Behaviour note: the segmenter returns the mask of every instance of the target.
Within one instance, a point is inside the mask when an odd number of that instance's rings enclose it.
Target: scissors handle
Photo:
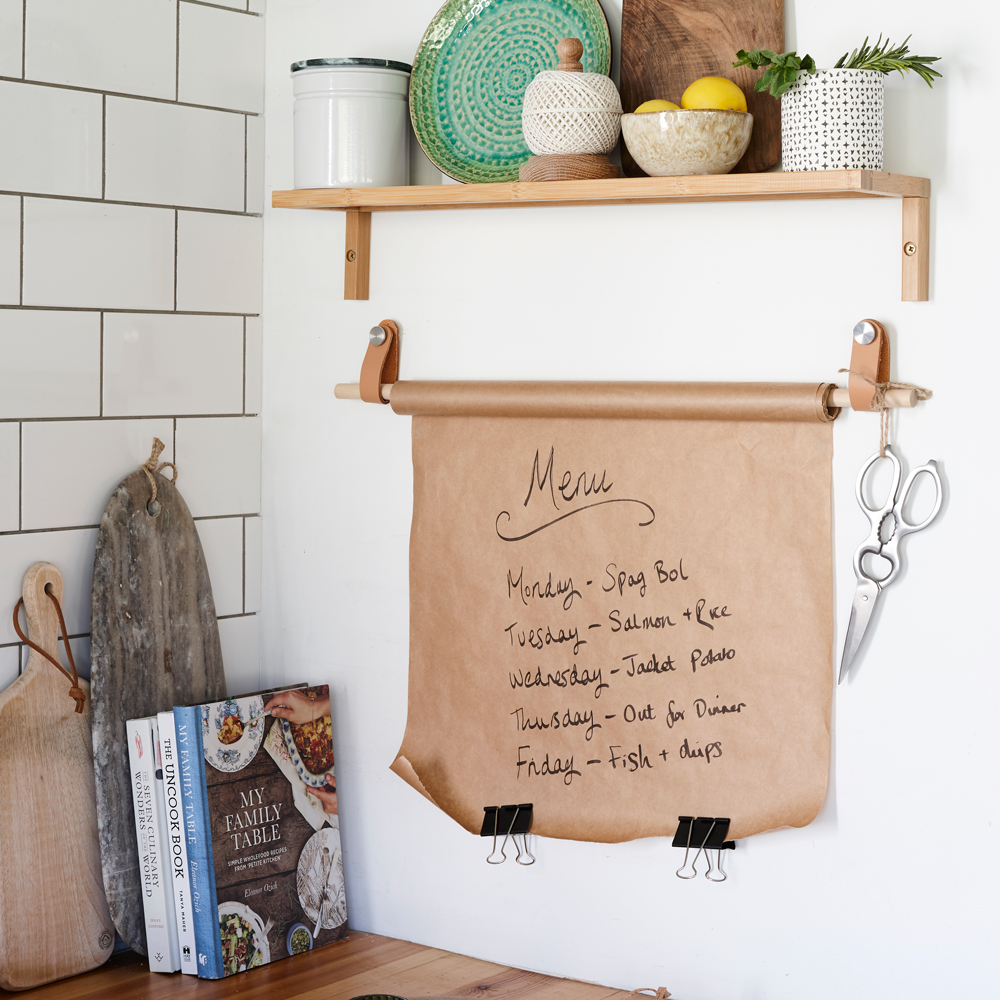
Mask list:
[[[897,526],[893,539],[921,530],[929,525],[936,517],[940,511],[943,500],[943,486],[936,460],[930,460],[924,465],[913,469],[907,477],[901,491],[899,498],[894,505],[892,510]],[[934,504],[929,514],[920,522],[915,524],[907,521],[903,515],[903,508],[914,485],[917,477],[922,474],[929,474],[934,481],[936,492]]]
[[[872,467],[881,457],[879,452],[874,453],[864,464],[859,473],[856,485],[856,495],[859,504],[866,513],[873,525],[873,529],[877,529],[883,517],[893,509],[901,478],[901,463],[892,450],[891,445],[885,445],[885,456],[893,465],[893,477],[887,499],[883,505],[876,507],[869,506],[864,496],[864,485],[867,474]]]

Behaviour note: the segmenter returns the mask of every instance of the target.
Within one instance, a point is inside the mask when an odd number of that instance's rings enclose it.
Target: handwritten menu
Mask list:
[[[478,832],[486,805],[532,802],[534,832],[562,838],[612,841],[673,833],[680,814],[729,816],[734,837],[813,820],[825,797],[828,770],[832,624],[829,424],[704,421],[559,420],[419,417],[414,419],[414,513],[411,540],[411,645],[408,725],[394,769],[470,831]]]

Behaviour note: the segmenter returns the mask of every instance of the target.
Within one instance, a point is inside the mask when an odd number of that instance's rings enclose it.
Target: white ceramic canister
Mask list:
[[[409,162],[410,130],[408,104],[410,66],[404,63],[381,59],[357,58],[309,59],[291,64],[294,98],[294,188],[400,186],[409,184]]]

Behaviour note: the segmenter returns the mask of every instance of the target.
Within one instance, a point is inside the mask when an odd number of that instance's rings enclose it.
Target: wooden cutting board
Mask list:
[[[152,487],[141,469],[125,479],[114,492],[101,519],[93,574],[91,638],[94,750],[100,842],[105,890],[115,928],[130,947],[146,955],[145,935],[126,739],[126,721],[168,710],[174,706],[220,700],[226,692],[214,601],[202,548],[189,509],[175,486],[164,476],[156,474],[159,510],[154,517],[146,510]]]
[[[761,172],[776,166],[781,154],[780,102],[766,93],[756,94],[752,88],[762,72],[745,67],[732,68],[738,49],[768,48],[781,53],[784,49],[784,0],[623,0],[621,59],[621,93],[624,110],[630,112],[647,100],[660,98],[679,103],[686,86],[702,76],[722,76],[734,81],[746,93],[748,110],[755,117],[750,147],[732,172]],[[622,142],[623,171],[629,176],[644,176]]]
[[[18,991],[93,969],[107,960],[114,946],[114,931],[102,884],[91,740],[91,703],[87,681],[78,682],[86,698],[81,715],[68,693],[72,685],[53,665],[32,649],[24,673],[0,694],[0,988]],[[30,566],[22,584],[29,639],[62,662],[58,640],[60,629],[55,607],[45,591],[47,585],[60,604],[63,599],[62,577],[54,565],[42,562]]]

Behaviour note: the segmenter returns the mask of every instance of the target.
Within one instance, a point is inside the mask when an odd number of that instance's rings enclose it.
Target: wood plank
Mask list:
[[[74,684],[33,649],[23,674],[0,694],[0,985],[19,990],[93,969],[106,961],[114,945],[114,931],[102,884],[93,765],[90,686],[82,678],[78,684],[85,697],[82,713],[69,693]],[[22,585],[28,638],[60,662],[69,663],[58,639],[60,626],[52,596],[63,603],[63,582],[59,570],[49,562],[35,562],[27,571]],[[59,942],[55,947],[40,946],[39,942]]]
[[[852,197],[929,197],[930,185],[927,179],[874,171],[825,171],[652,178],[627,178],[585,181],[517,182],[494,184],[445,185],[350,189],[306,189],[272,192],[272,206],[282,208],[356,210],[360,213],[382,210],[432,210],[448,208],[479,208],[491,206],[538,206],[558,204],[639,203],[696,200],[728,200],[757,198]]]
[[[902,215],[902,301],[927,301],[929,297],[929,261],[930,251],[929,228],[929,199],[925,197],[903,198]]]
[[[753,88],[762,71],[732,65],[739,49],[763,48],[784,52],[784,0],[623,0],[621,44],[621,94],[625,111],[630,112],[649,99],[665,99],[678,103],[687,86],[703,76],[722,76],[735,82],[743,91],[754,120],[751,142],[734,172],[756,172],[768,170],[779,162],[781,154],[781,103],[767,93],[756,93]],[[622,160],[625,173],[634,177],[643,175],[622,142]]]
[[[345,262],[345,287],[344,298],[348,300],[369,300],[369,291],[371,234],[371,212],[350,208],[346,215]]]
[[[413,998],[479,997],[487,994],[497,1000],[629,1000],[634,996],[626,991],[528,972],[404,941],[355,931],[347,939],[291,960],[273,963],[247,973],[214,982],[189,976],[149,973],[146,960],[131,952],[113,957],[102,969],[16,995],[0,990],[0,997],[20,997],[32,1000],[229,1000],[274,1000],[344,1000],[371,992],[386,992]]]

